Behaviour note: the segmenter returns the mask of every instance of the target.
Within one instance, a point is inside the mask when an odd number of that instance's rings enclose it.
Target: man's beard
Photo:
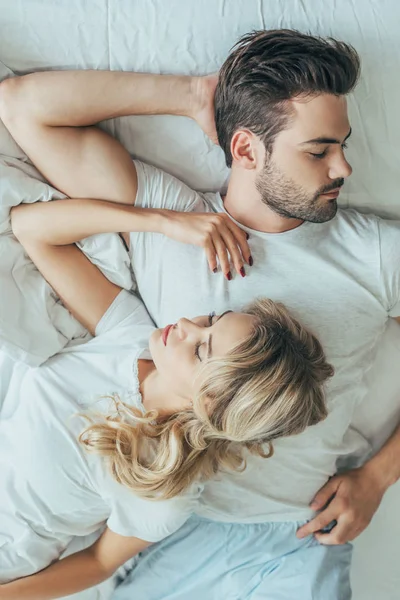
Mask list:
[[[256,188],[261,195],[262,201],[275,212],[285,218],[293,218],[316,223],[322,223],[330,220],[336,215],[337,209],[337,204],[336,199],[321,201],[319,196],[323,193],[327,193],[342,186],[344,182],[343,178],[334,180],[329,186],[325,186],[313,194],[308,193],[291,179],[285,176],[278,168],[270,158],[256,180]]]

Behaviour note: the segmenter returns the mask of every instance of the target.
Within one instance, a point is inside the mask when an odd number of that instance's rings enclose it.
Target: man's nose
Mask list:
[[[344,179],[348,177],[352,174],[352,168],[344,156],[342,156],[335,161],[330,167],[329,176],[331,180],[339,179],[343,178]]]

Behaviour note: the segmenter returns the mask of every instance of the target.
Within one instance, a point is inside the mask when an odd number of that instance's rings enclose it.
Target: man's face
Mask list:
[[[345,143],[351,132],[348,119],[346,99],[342,96],[338,97],[328,94],[322,94],[311,99],[290,100],[293,113],[286,129],[278,134],[274,142],[272,152],[266,155],[265,164],[257,175],[256,186],[264,203],[277,213],[286,218],[295,218],[318,223],[328,221],[335,216],[337,209],[337,197],[346,177],[350,175],[352,170],[344,155]]]

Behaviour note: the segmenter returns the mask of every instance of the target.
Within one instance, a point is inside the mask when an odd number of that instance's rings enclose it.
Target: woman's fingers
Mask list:
[[[212,272],[216,273],[218,269],[217,253],[213,242],[211,238],[206,242],[204,247],[209,267]]]
[[[241,250],[238,245],[238,241],[227,227],[226,231],[221,232],[221,236],[226,249],[228,250],[230,256],[231,262],[237,273],[243,277],[245,276],[244,262]]]
[[[231,263],[237,273],[244,277],[245,275],[244,261],[251,265],[252,263],[250,249],[247,242],[247,234],[242,230],[225,215],[218,215],[218,221],[213,223],[209,231],[208,238],[204,244],[209,265],[212,271],[216,273],[216,258],[218,258],[222,271],[226,279],[231,280],[232,276]]]
[[[230,255],[231,261],[237,273],[243,277],[246,275],[244,263],[252,265],[252,259],[250,249],[247,242],[248,234],[241,229],[227,217],[225,221],[224,226],[219,230],[224,243]]]
[[[213,242],[218,258],[220,264],[221,270],[227,280],[231,280],[232,278],[231,267],[226,244],[224,240],[219,233],[214,235]]]
[[[244,278],[246,274],[244,264],[245,260],[242,253],[246,251],[247,255],[246,263],[251,255],[247,245],[246,239],[242,240],[239,246],[239,241],[234,234],[227,226],[217,231],[215,231],[212,237],[214,248],[221,266],[221,269],[225,276],[228,280],[232,279],[232,267]],[[209,267],[214,271],[214,263]],[[244,234],[245,239],[246,234]]]
[[[249,237],[247,233],[239,228],[236,224],[230,220],[227,222],[227,226],[232,233],[239,248],[242,256],[245,262],[251,266],[253,261],[252,262],[251,252],[250,248],[248,244],[248,239]]]
[[[253,262],[247,240],[248,235],[230,219],[229,215],[222,213],[177,213],[170,214],[164,224],[162,233],[180,242],[201,246],[205,251],[210,270],[216,272],[218,268],[218,262],[226,279],[231,280],[234,270],[244,278],[245,274],[245,263],[252,266]]]

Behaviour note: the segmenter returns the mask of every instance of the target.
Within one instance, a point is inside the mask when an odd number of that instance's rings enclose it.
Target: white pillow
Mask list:
[[[3,124],[0,119],[0,154],[10,157],[18,158],[26,161],[27,159],[26,155],[13,139]],[[5,65],[0,60],[0,81],[5,79],[14,75],[14,73]],[[1,94],[1,87],[0,92]]]

